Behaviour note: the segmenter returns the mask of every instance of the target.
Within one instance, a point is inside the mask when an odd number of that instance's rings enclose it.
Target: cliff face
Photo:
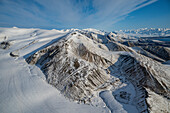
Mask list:
[[[112,105],[106,98],[105,96],[112,95],[112,99],[115,99],[124,106],[129,105],[133,106],[139,112],[154,112],[157,110],[161,112],[168,112],[169,105],[159,105],[153,98],[159,97],[159,102],[169,102],[170,94],[169,90],[170,88],[170,75],[166,71],[165,67],[160,63],[148,57],[141,55],[131,48],[116,41],[113,36],[94,33],[82,31],[71,33],[66,37],[51,45],[29,56],[26,60],[29,64],[36,65],[45,73],[47,82],[55,87],[66,97],[75,101],[87,103],[91,104],[95,103],[93,99],[98,98],[102,99],[105,105],[113,112],[113,109],[109,107]],[[156,106],[165,106],[163,107],[154,107]],[[150,48],[143,48],[147,50]]]

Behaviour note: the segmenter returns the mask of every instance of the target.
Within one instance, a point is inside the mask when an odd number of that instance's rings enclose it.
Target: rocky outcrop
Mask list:
[[[78,44],[71,42],[72,43],[67,43],[67,41],[62,40],[56,44],[44,49],[37,52],[25,60],[30,64],[35,64],[40,66],[42,71],[45,73],[47,82],[57,88],[63,94],[67,97],[76,101],[78,101],[86,103],[90,103],[91,99],[96,91],[96,90],[100,90],[100,86],[104,84],[108,81],[110,77],[106,72],[106,71],[99,66],[97,65],[105,65],[109,63],[109,61],[98,55],[90,52],[83,44]],[[74,57],[69,55],[68,46],[72,46],[72,53],[75,54]]]
[[[4,41],[0,43],[0,48],[3,49],[9,49],[10,45],[11,46],[10,42],[6,41]]]

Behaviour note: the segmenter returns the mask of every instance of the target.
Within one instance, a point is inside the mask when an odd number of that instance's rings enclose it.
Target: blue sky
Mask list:
[[[159,28],[170,28],[170,0],[0,0],[0,27],[14,27],[12,26],[28,28],[59,29],[77,28],[81,29],[86,28],[93,28],[111,31],[114,30],[127,29],[148,28],[152,27]]]

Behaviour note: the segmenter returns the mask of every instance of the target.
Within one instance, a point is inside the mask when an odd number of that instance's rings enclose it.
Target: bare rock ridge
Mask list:
[[[82,102],[87,104],[91,104],[95,103],[93,98],[98,98],[103,99],[103,101],[112,113],[114,109],[110,109],[110,103],[104,99],[106,95],[110,95],[109,91],[113,97],[124,106],[130,105],[136,108],[138,112],[142,113],[153,112],[157,112],[161,113],[166,112],[168,113],[169,104],[165,105],[164,104],[160,105],[153,102],[155,98],[160,98],[160,103],[168,103],[170,96],[170,74],[166,72],[165,67],[159,62],[169,60],[169,55],[170,53],[169,48],[162,47],[162,53],[159,53],[158,49],[154,46],[142,47],[135,42],[133,42],[129,45],[124,44],[129,41],[127,41],[113,33],[107,34],[107,33],[87,31],[85,30],[80,30],[69,33],[69,35],[61,39],[57,42],[29,56],[26,60],[29,64],[36,65],[41,68],[46,77],[47,82],[55,87],[66,97],[73,100],[78,102]],[[132,92],[128,92],[127,88],[123,88],[123,84],[126,84],[129,88],[131,83],[134,88],[134,95]],[[135,49],[132,47],[136,46]],[[161,56],[160,54],[165,54]]]

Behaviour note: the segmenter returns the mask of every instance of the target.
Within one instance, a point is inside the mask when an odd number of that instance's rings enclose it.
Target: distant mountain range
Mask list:
[[[141,28],[141,29],[127,30],[121,30],[116,32],[120,33],[124,33],[131,36],[144,37],[151,37],[166,36],[170,36],[170,28]]]

